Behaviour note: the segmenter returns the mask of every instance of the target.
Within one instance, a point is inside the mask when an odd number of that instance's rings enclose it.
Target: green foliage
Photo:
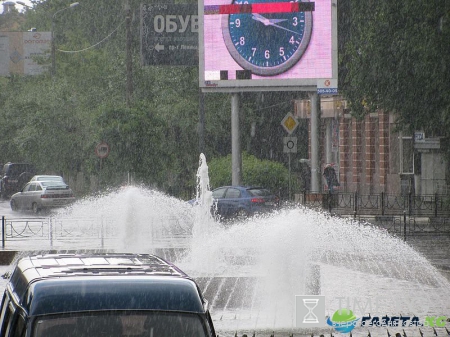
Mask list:
[[[252,155],[248,154],[245,151],[242,155],[242,185],[251,186],[262,186],[272,191],[273,193],[285,196],[289,193],[289,170],[282,164],[275,161],[265,160],[261,160]],[[216,187],[231,185],[232,181],[231,168],[231,154],[220,158],[215,158],[208,162],[211,189]],[[299,182],[294,175],[291,178],[291,191],[299,191]]]
[[[391,1],[385,0],[377,1],[341,0],[339,4],[339,55],[340,87],[349,101],[353,115],[361,117],[380,108],[395,113],[400,127],[409,131],[422,130],[430,136],[450,136],[450,70],[450,2],[446,0],[424,1]]]
[[[140,67],[139,0],[129,0],[132,11],[131,37],[133,71],[131,104],[127,106],[126,38],[124,0],[104,0],[81,2],[76,8],[60,11],[68,4],[55,0],[36,0],[34,8],[16,16],[23,31],[35,26],[40,31],[50,31],[53,25],[57,50],[56,56],[57,72],[53,78],[46,74],[31,77],[15,76],[0,79],[0,144],[2,151],[0,161],[33,161],[42,172],[61,172],[95,174],[101,174],[106,184],[119,184],[127,172],[133,174],[137,180],[180,195],[194,185],[199,153],[199,108],[198,69],[194,67]],[[450,138],[450,2],[446,0],[427,1],[339,0],[338,5],[340,87],[350,103],[353,115],[360,117],[379,108],[396,113],[400,127],[412,130],[424,130],[428,136],[439,135]],[[242,148],[248,153],[243,155],[243,179],[245,184],[263,185],[286,196],[289,187],[288,156],[283,153],[282,138],[287,135],[279,124],[287,112],[292,111],[292,100],[303,98],[301,93],[291,92],[241,93],[240,124]],[[209,94],[204,96],[205,126],[204,134],[205,146],[202,150],[209,159],[213,186],[231,184],[231,137],[230,96],[226,94]],[[304,122],[292,136],[299,136],[299,153],[292,156],[292,164],[307,156],[308,129]],[[101,141],[107,141],[111,149],[110,155],[102,161],[94,155],[94,147]],[[298,191],[298,184],[292,172],[291,191]],[[50,59],[43,62],[50,67]]]

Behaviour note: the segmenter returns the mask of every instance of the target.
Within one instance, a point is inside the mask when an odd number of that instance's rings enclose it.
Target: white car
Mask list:
[[[55,175],[35,175],[29,180],[32,181],[57,181],[64,182],[64,181],[63,177]]]
[[[23,210],[32,210],[36,215],[41,210],[45,209],[62,207],[72,203],[76,200],[73,192],[68,185],[60,181],[29,181],[20,192],[16,193],[11,196],[10,204],[12,211]]]

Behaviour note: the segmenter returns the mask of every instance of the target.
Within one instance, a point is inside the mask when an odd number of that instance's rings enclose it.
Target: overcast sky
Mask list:
[[[0,0],[0,13],[4,12],[3,11],[3,3],[6,2],[17,2],[14,0]],[[24,8],[24,6],[17,4],[16,3],[16,8],[20,11],[22,11]],[[32,3],[28,0],[21,0],[21,1],[30,6],[32,6]]]

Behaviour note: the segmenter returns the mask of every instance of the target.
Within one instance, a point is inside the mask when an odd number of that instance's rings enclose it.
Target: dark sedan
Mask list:
[[[224,186],[213,190],[212,193],[214,200],[217,204],[217,213],[222,218],[245,217],[274,210],[279,206],[279,198],[268,190],[264,188],[258,187],[230,186]]]

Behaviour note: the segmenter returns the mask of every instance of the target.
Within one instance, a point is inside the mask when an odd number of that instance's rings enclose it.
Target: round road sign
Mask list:
[[[109,155],[110,149],[108,144],[104,142],[102,142],[95,147],[95,151],[96,155],[100,158],[105,158]]]
[[[286,153],[297,153],[297,137],[284,137],[283,139],[284,147],[283,152]]]

